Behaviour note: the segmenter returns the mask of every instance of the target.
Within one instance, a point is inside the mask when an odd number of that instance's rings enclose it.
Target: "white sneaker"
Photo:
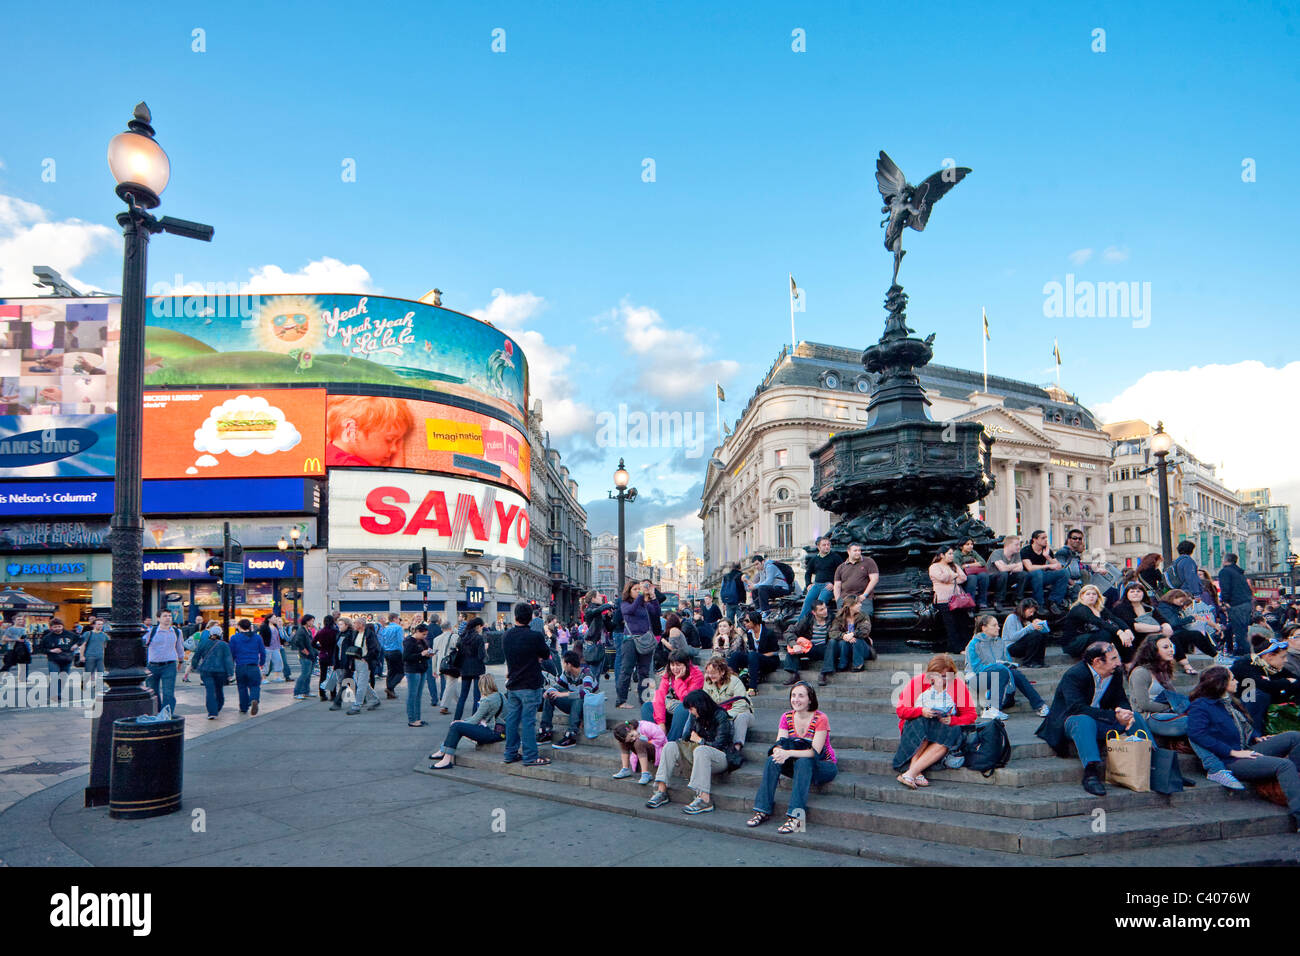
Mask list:
[[[1050,707],[1048,704],[1044,703],[1036,712],[1039,717],[1046,718],[1050,711]]]
[[[1009,719],[1009,715],[999,709],[993,707],[989,707],[980,715],[981,719],[991,719],[1004,721]]]

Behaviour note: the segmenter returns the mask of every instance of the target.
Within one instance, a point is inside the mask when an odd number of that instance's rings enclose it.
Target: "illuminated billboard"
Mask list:
[[[522,422],[527,405],[527,369],[524,357],[516,342],[491,325],[453,311],[417,302],[376,296],[332,294],[296,295],[155,297],[148,300],[146,385],[155,388],[225,385],[309,385],[341,383],[421,389],[484,405]]]
[[[421,469],[504,483],[528,495],[530,488],[530,449],[526,437],[514,427],[483,414],[439,403],[380,397],[331,395],[328,399],[325,464],[331,467],[383,467]]]
[[[471,548],[481,550],[485,555],[525,560],[530,531],[527,502],[521,495],[496,486],[454,478],[398,472],[350,470],[331,470],[329,480],[329,546],[333,550],[397,551],[418,555],[422,546],[434,551],[459,553]]]
[[[117,368],[120,331],[118,299],[94,298],[49,297],[26,299],[0,299],[0,478],[47,478],[113,475],[115,458]]]
[[[325,394],[324,389],[273,389],[261,391],[242,390],[145,392],[143,414],[144,453],[142,465],[144,479],[200,477],[206,478],[319,476],[324,474]]]

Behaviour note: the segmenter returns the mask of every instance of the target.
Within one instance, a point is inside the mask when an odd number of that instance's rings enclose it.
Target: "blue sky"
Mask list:
[[[990,371],[1041,383],[1052,379],[1052,338],[1060,338],[1063,385],[1113,417],[1158,416],[1206,460],[1227,462],[1230,483],[1281,485],[1300,506],[1300,461],[1262,454],[1226,411],[1268,421],[1269,407],[1293,397],[1298,365],[1294,281],[1300,201],[1288,182],[1300,147],[1294,108],[1300,88],[1300,11],[1291,2],[1216,9],[1207,4],[927,5],[924,12],[855,4],[748,3],[741,14],[682,4],[373,4],[47,5],[38,17],[8,18],[0,106],[0,287],[22,293],[34,255],[88,285],[117,290],[121,249],[108,230],[118,209],[103,152],[138,100],[147,100],[173,168],[162,211],[216,226],[211,246],[163,236],[151,244],[151,280],[299,282],[311,262],[317,291],[365,289],[414,298],[437,284],[448,307],[483,313],[522,338],[556,443],[572,459],[583,497],[602,498],[619,453],[637,464],[637,525],[693,512],[704,461],[660,449],[596,448],[596,415],[628,407],[702,412],[713,428],[713,378],[722,377],[733,419],[789,335],[786,272],[806,290],[798,337],[864,348],[880,334],[891,262],[883,246],[873,164],[883,147],[915,183],[951,157],[975,171],[937,207],[926,233],[907,232],[902,272],[914,328],[937,333],[936,362],[978,369],[981,306],[991,319]],[[1128,319],[1045,317],[1045,283],[1075,281],[1150,283],[1150,325]],[[119,21],[128,9],[142,28],[128,69]],[[806,52],[792,52],[792,30],[805,30]],[[505,53],[491,52],[495,28],[505,30]],[[41,181],[44,160],[56,161],[54,182]],[[203,29],[206,52],[193,52],[193,29]],[[355,160],[356,182],[340,176],[346,159]],[[644,159],[654,159],[654,182],[643,181]],[[1143,376],[1179,372],[1156,387]],[[593,506],[594,531],[611,513]]]

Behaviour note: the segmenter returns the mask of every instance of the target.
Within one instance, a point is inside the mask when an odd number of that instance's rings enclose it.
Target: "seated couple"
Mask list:
[[[792,686],[799,681],[800,660],[823,662],[818,686],[826,686],[835,670],[864,671],[866,661],[874,659],[876,655],[870,637],[872,619],[864,612],[862,595],[854,593],[844,595],[841,608],[834,618],[830,617],[827,603],[820,600],[814,603],[811,613],[803,616],[785,633],[780,657],[781,665],[788,675],[785,686]]]

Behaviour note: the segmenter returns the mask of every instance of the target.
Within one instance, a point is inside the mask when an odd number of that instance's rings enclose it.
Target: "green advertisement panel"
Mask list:
[[[487,323],[447,309],[413,301],[369,295],[340,294],[212,295],[150,297],[147,313],[145,386],[154,388],[257,384],[298,386],[339,383],[421,389],[479,403],[523,420],[526,412],[528,383],[526,361],[516,341]]]

